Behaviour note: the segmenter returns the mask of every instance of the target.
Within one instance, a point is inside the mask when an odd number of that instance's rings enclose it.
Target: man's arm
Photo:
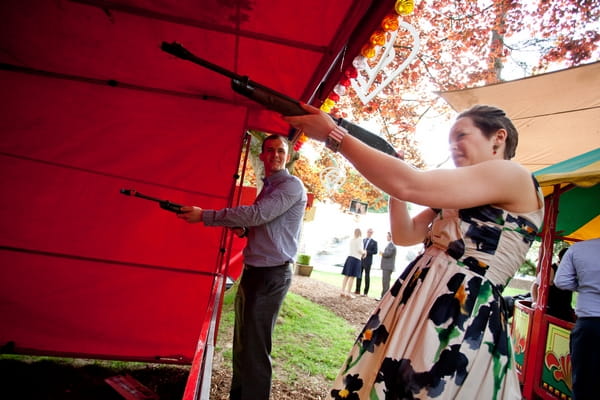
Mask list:
[[[300,181],[292,180],[279,183],[276,188],[251,205],[244,205],[231,208],[226,208],[219,210],[207,210],[194,206],[183,206],[178,217],[189,223],[194,223],[202,221],[206,226],[249,227],[262,225],[282,215],[304,196],[304,190]]]
[[[579,287],[577,273],[574,265],[573,264],[573,252],[571,248],[569,248],[562,259],[556,272],[554,279],[554,284],[559,288],[564,290],[577,291],[578,287]]]
[[[199,207],[193,206],[182,206],[178,213],[178,217],[184,220],[189,223],[196,223],[202,221],[202,218],[204,210]],[[249,228],[244,226],[234,226],[230,228],[235,235],[241,238],[245,238],[248,234]]]

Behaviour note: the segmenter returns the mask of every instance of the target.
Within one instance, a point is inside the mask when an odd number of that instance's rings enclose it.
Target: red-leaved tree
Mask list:
[[[517,71],[523,77],[558,69],[571,67],[600,59],[600,0],[545,0],[525,2],[512,0],[464,1],[446,0],[421,0],[415,6],[414,13],[399,18],[415,27],[420,37],[420,46],[413,62],[376,97],[367,104],[363,104],[351,88],[331,112],[361,125],[372,121],[377,126],[380,134],[397,148],[404,150],[406,159],[419,169],[426,165],[415,143],[414,133],[417,125],[424,115],[451,115],[449,107],[435,92],[475,87],[502,81],[509,71],[513,74]],[[341,156],[323,152],[322,146],[308,141],[300,152],[295,173],[300,176],[318,199],[330,199],[347,208],[351,199],[357,198],[367,202],[375,209],[385,206],[386,197],[361,177]],[[321,171],[333,165],[345,169],[346,183],[333,191],[323,185]],[[394,44],[396,56],[394,62],[400,65],[412,50],[413,43],[408,31],[400,29]],[[322,155],[315,161],[309,161],[303,154],[308,147]],[[367,62],[373,66],[378,60],[375,56]]]

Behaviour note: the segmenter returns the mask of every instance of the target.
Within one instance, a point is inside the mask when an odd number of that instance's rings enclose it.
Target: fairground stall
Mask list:
[[[569,348],[569,334],[575,323],[557,318],[547,313],[548,290],[553,253],[553,244],[557,239],[572,242],[600,237],[600,148],[597,149],[538,171],[535,174],[544,191],[546,212],[541,237],[541,244],[538,268],[541,273],[541,281],[538,293],[538,300],[533,308],[530,301],[518,300],[515,304],[512,327],[515,357],[520,381],[523,386],[523,396],[527,399],[570,399],[572,387]]]

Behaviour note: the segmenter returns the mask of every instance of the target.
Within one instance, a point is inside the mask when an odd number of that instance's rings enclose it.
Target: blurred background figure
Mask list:
[[[344,276],[342,284],[342,288],[341,297],[353,298],[354,297],[351,293],[351,289],[354,284],[356,278],[360,276],[361,272],[361,261],[365,253],[362,242],[362,234],[360,229],[356,228],[354,231],[354,235],[349,244],[349,254],[346,259],[343,268],[342,273]]]
[[[387,232],[387,244],[384,250],[380,253],[381,259],[382,281],[382,290],[380,298],[389,290],[390,282],[392,273],[395,269],[395,260],[397,251],[396,247],[392,241],[392,237],[391,232]]]
[[[378,250],[377,243],[372,237],[374,232],[372,228],[367,229],[367,235],[363,242],[363,248],[365,252],[362,259],[361,268],[361,272],[358,277],[356,283],[356,287],[355,294],[360,295],[362,279],[363,276],[365,281],[363,296],[367,296],[369,291],[370,283],[370,270],[372,265],[373,259],[373,255],[377,254]]]
[[[574,311],[571,305],[573,292],[569,290],[564,290],[557,287],[553,282],[559,264],[568,248],[562,248],[558,255],[558,262],[552,264],[550,274],[549,283],[550,281],[547,304],[547,313],[558,318],[571,322],[575,322],[575,316]],[[531,288],[532,306],[537,302],[539,286],[541,282],[541,277],[539,272]]]

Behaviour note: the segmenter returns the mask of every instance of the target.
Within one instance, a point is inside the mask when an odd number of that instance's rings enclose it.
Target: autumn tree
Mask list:
[[[376,120],[381,129],[381,135],[396,147],[405,150],[407,160],[420,169],[424,165],[419,152],[414,146],[414,134],[417,125],[426,113],[451,114],[449,106],[435,93],[484,85],[502,81],[506,64],[513,64],[522,69],[523,77],[554,69],[569,67],[600,59],[600,2],[571,0],[522,2],[505,0],[479,1],[424,0],[417,3],[413,13],[399,19],[413,25],[419,34],[420,44],[416,59],[376,97],[364,105],[351,87],[347,96],[343,96],[333,112],[359,123]],[[394,43],[397,65],[407,58],[414,45],[410,33],[401,27]],[[367,60],[372,68],[378,61],[377,56]],[[377,77],[375,84],[384,79]]]
[[[364,126],[375,124],[380,134],[396,148],[404,150],[407,161],[419,169],[426,167],[414,138],[416,127],[423,116],[433,114],[450,116],[454,113],[436,93],[484,85],[502,81],[509,64],[521,70],[523,77],[558,69],[571,67],[600,59],[600,0],[544,0],[536,1],[492,0],[482,1],[422,0],[417,2],[413,13],[398,19],[415,27],[421,42],[414,61],[374,98],[364,105],[352,87],[337,103],[332,113]],[[352,198],[358,198],[376,207],[385,206],[385,196],[362,178],[342,157],[323,151],[323,145],[308,141],[300,152],[299,160],[294,163],[297,175],[301,177],[318,199],[330,199],[347,208]],[[413,49],[414,45],[410,32],[401,27],[393,44],[396,53],[393,66],[401,64]],[[320,175],[323,169],[335,167],[343,169],[346,179],[343,185],[334,189],[326,187]],[[303,155],[307,148],[321,156],[312,161]],[[373,67],[378,60],[377,56],[366,60]],[[383,78],[378,76],[373,83],[378,84]]]
[[[416,3],[414,13],[399,18],[415,27],[420,36],[420,46],[416,60],[397,77],[381,94],[366,105],[361,102],[352,90],[339,104],[337,112],[360,121],[378,118],[393,142],[395,137],[413,134],[416,125],[425,113],[432,109],[445,112],[444,105],[435,92],[474,87],[501,81],[505,64],[509,61],[523,69],[523,77],[545,72],[558,66],[565,68],[600,59],[600,0],[515,1],[511,0],[467,1],[459,2],[452,0],[423,0]],[[398,65],[407,57],[413,45],[408,32],[401,28],[394,44]],[[370,65],[376,64],[377,58],[368,59]]]

